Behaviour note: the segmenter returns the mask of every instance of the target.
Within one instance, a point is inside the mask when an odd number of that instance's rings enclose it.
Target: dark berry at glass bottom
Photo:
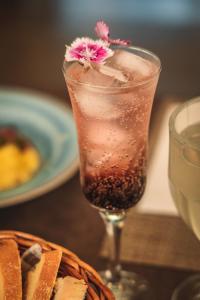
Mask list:
[[[123,271],[120,264],[120,238],[127,210],[136,204],[141,198],[145,188],[146,176],[146,168],[147,146],[149,123],[154,94],[156,89],[160,71],[160,61],[155,55],[148,51],[143,49],[130,47],[130,48],[123,47],[115,50],[114,56],[107,60],[105,66],[114,72],[104,74],[93,68],[85,68],[78,62],[64,63],[64,73],[71,101],[77,129],[80,157],[80,169],[81,185],[85,196],[93,207],[97,208],[105,223],[110,247],[108,269],[100,273],[103,279],[114,293],[116,300],[145,300],[154,299],[148,284],[143,278],[132,272]],[[127,78],[127,82],[120,81],[122,77]]]
[[[89,201],[92,205],[99,209],[104,210],[108,210],[111,212],[118,212],[129,209],[137,203],[141,198],[143,194],[145,187],[146,178],[141,171],[137,171],[132,170],[116,174],[111,172],[105,172],[99,175],[93,176],[88,174],[84,176],[83,185],[82,189],[85,196]]]

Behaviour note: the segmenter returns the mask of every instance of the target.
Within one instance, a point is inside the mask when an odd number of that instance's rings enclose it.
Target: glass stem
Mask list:
[[[108,268],[106,272],[106,276],[108,280],[109,281],[114,282],[119,280],[120,278],[121,269],[120,260],[120,249],[121,235],[124,224],[124,221],[126,217],[126,213],[125,212],[115,213],[111,213],[106,211],[104,212],[100,212],[100,214],[104,221],[106,228],[108,238],[109,248],[109,253]]]

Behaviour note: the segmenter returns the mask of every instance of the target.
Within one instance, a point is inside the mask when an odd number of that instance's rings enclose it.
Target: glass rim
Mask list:
[[[192,148],[196,150],[200,151],[200,149],[197,145],[190,141],[186,138],[182,136],[177,132],[175,124],[177,116],[187,107],[188,107],[196,103],[200,102],[200,96],[193,98],[186,101],[182,104],[178,105],[175,109],[170,116],[169,121],[169,130],[170,132],[179,143],[183,145],[187,145]]]
[[[71,77],[66,75],[65,72],[65,65],[74,62],[69,62],[64,61],[63,66],[63,71],[65,76],[70,82],[75,83],[81,86],[84,86],[90,88],[94,88],[103,90],[108,91],[110,91],[117,90],[115,91],[122,90],[144,85],[153,80],[156,75],[160,74],[162,68],[160,59],[157,55],[150,51],[146,49],[141,47],[127,46],[116,46],[115,49],[122,49],[127,50],[125,49],[135,50],[141,53],[143,53],[149,55],[149,57],[151,57],[157,62],[158,66],[153,74],[144,80],[139,80],[135,82],[134,81],[130,81],[130,83],[124,86],[119,86],[108,87],[101,85],[97,85],[86,83],[76,80],[75,80]]]
[[[187,278],[175,288],[174,292],[173,292],[171,300],[178,300],[179,294],[181,291],[183,289],[189,284],[196,280],[196,279],[198,280],[200,279],[200,275],[198,274],[194,274],[196,275],[192,275]]]

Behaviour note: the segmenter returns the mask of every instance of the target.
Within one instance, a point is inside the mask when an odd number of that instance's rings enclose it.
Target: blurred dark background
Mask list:
[[[158,95],[177,95],[186,98],[195,96],[199,94],[200,63],[200,0],[87,0],[14,0],[1,0],[0,5],[0,80],[0,85],[17,85],[34,88],[55,94],[61,97],[66,97],[65,86],[61,70],[62,62],[66,43],[69,44],[76,36],[94,36],[94,26],[96,21],[101,18],[110,25],[112,36],[131,39],[133,44],[139,46],[147,48],[155,52],[161,59],[163,68],[158,90]]]
[[[162,64],[162,71],[157,93],[157,103],[161,103],[160,99],[170,99],[165,96],[177,96],[185,99],[200,95],[200,0],[195,0],[0,0],[0,85],[9,86],[9,85],[35,89],[57,96],[64,100],[68,99],[62,71],[62,66],[66,44],[70,44],[72,40],[78,36],[89,36],[94,37],[94,27],[97,20],[102,19],[108,23],[113,37],[131,39],[134,45],[143,47],[153,51],[160,57]],[[0,229],[16,229],[39,235],[47,239],[61,244],[69,248],[89,263],[97,267],[99,250],[104,236],[104,227],[97,213],[84,198],[80,188],[78,173],[73,178],[53,191],[34,200],[17,206],[0,209]],[[158,299],[168,300],[176,285],[188,276],[187,272],[151,266],[134,265],[133,270],[139,272],[151,282],[157,292]],[[128,268],[132,268],[131,263]]]

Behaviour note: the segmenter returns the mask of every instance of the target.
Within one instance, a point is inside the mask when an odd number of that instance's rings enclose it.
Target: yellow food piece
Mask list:
[[[32,147],[28,147],[24,150],[19,149],[15,144],[6,144],[0,148],[0,191],[10,188],[14,187],[25,182],[29,180],[38,169],[40,165],[40,158],[38,152]]]

